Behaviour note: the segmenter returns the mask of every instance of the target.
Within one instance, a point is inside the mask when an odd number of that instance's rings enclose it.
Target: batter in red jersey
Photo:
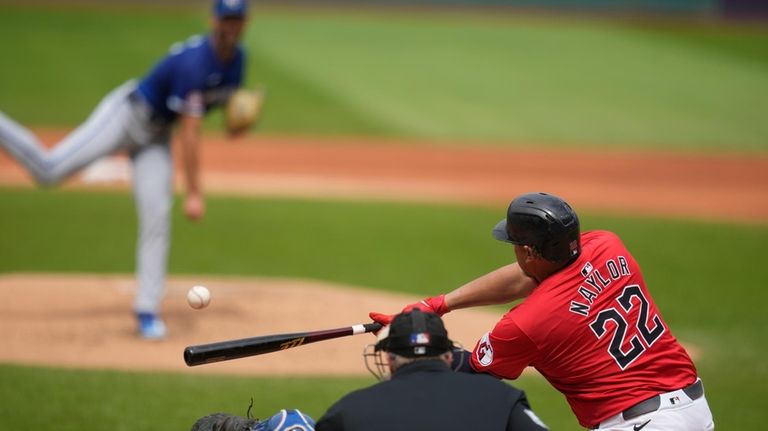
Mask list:
[[[445,295],[429,298],[404,308],[418,308],[443,314],[451,310],[481,305],[504,303],[526,298],[502,317],[495,327],[477,342],[466,370],[491,374],[501,378],[514,379],[528,366],[533,366],[557,389],[564,394],[581,425],[593,429],[645,431],[678,430],[714,430],[712,416],[693,362],[667,326],[647,289],[638,264],[615,234],[605,231],[580,232],[578,216],[566,202],[555,196],[543,193],[528,193],[513,199],[505,217],[492,231],[496,239],[514,244],[517,262],[495,270]],[[387,324],[388,315],[370,313],[374,320]]]

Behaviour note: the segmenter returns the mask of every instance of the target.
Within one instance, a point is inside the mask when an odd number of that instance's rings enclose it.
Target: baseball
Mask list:
[[[201,309],[206,307],[210,304],[211,296],[210,291],[205,287],[200,285],[196,285],[189,289],[187,296],[187,301],[190,306],[195,309]]]

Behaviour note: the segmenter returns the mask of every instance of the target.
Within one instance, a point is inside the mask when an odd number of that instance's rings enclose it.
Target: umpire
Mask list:
[[[366,356],[366,366],[371,356],[375,358],[379,372],[374,372],[381,380],[388,370],[392,376],[375,385],[348,394],[330,407],[317,423],[316,431],[370,431],[387,430],[410,431],[439,430],[444,431],[476,429],[480,430],[539,431],[548,429],[531,410],[523,392],[490,376],[455,372],[451,368],[453,344],[439,315],[415,309],[396,316],[389,327],[389,331],[374,347],[374,353]]]

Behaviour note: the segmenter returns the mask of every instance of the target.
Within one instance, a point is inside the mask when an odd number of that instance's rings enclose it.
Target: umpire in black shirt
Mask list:
[[[523,392],[488,375],[454,372],[451,368],[453,345],[439,316],[415,309],[395,316],[388,329],[383,329],[372,355],[367,355],[366,366],[371,356],[375,357],[377,371],[369,367],[382,381],[377,384],[348,394],[333,405],[317,422],[316,431],[450,431],[454,430],[513,431],[540,431],[548,429],[531,410]],[[384,377],[388,370],[392,378]]]

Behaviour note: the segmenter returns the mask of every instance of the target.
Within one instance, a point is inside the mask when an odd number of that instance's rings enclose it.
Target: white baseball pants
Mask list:
[[[143,102],[131,99],[131,94],[136,88],[136,81],[129,81],[111,92],[102,100],[86,121],[50,150],[46,149],[30,131],[0,112],[0,145],[21,163],[40,184],[53,186],[103,156],[122,150],[128,151],[132,161],[134,194],[139,224],[136,271],[139,288],[134,303],[135,312],[157,313],[165,291],[165,281],[169,248],[171,209],[173,201],[173,166],[170,149],[171,125],[152,121],[150,109]]]

